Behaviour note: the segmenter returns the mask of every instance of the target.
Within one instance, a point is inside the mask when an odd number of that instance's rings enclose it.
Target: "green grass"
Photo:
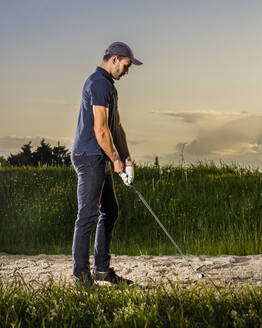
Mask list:
[[[34,288],[24,283],[21,276],[8,285],[4,285],[0,280],[0,327],[24,327],[28,328],[49,327],[72,327],[76,328],[85,327],[120,327],[124,328],[133,327],[220,327],[240,327],[251,328],[262,327],[262,288],[247,286],[233,290],[224,286],[218,290],[212,287],[205,287],[205,285],[191,285],[186,287],[175,283],[155,287],[151,286],[147,288],[138,286],[132,287],[119,286],[109,287],[94,286],[88,290],[73,286],[67,286],[61,281],[56,284],[52,278],[46,283]]]
[[[135,185],[150,205],[169,232],[183,251],[189,254],[232,254],[241,255],[262,253],[262,174],[256,170],[242,168],[232,165],[223,164],[219,167],[212,164],[199,164],[185,168],[170,166],[162,168],[146,166],[136,168]],[[31,254],[44,253],[71,253],[73,230],[77,212],[77,199],[76,195],[77,177],[73,168],[59,168],[55,167],[41,168],[11,168],[0,168],[0,251]],[[177,254],[176,250],[159,226],[132,189],[125,186],[119,177],[115,175],[115,186],[120,208],[119,218],[115,229],[112,247],[112,253],[133,255],[148,254]]]

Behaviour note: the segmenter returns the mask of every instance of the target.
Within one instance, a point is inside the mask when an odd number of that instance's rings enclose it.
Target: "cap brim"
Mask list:
[[[131,62],[135,65],[142,65],[143,63],[138,60],[134,58],[130,58]]]

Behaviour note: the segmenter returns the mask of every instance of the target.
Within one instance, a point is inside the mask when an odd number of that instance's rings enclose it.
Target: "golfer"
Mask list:
[[[78,177],[77,197],[78,201],[78,213],[75,223],[72,250],[73,272],[76,280],[87,286],[93,284],[94,280],[108,281],[114,284],[121,282],[132,283],[132,281],[118,276],[110,265],[110,248],[114,226],[118,215],[118,204],[114,189],[111,165],[116,173],[120,175],[126,185],[130,185],[134,179],[134,169],[132,160],[127,146],[126,135],[120,121],[117,90],[114,85],[114,80],[119,80],[122,76],[127,75],[131,65],[141,65],[142,63],[134,58],[133,52],[128,45],[122,42],[113,42],[106,50],[101,64],[91,76],[85,82],[82,93],[82,98],[75,137],[71,152],[71,160]],[[94,252],[94,277],[91,273],[89,260],[90,246],[90,236],[97,219]]]

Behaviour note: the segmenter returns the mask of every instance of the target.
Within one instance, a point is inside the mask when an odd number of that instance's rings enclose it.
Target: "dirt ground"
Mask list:
[[[226,255],[218,256],[188,256],[189,260],[193,268],[201,267],[199,272],[204,273],[205,277],[199,280],[198,273],[194,272],[180,256],[120,256],[112,254],[111,265],[115,270],[117,274],[130,279],[141,285],[145,285],[153,283],[157,284],[161,282],[165,283],[169,280],[178,281],[184,284],[201,280],[201,282],[210,282],[210,277],[216,285],[225,284],[231,286],[235,286],[248,283],[256,285],[262,286],[262,255],[238,256],[230,256]],[[72,261],[70,255],[49,255],[41,254],[36,256],[20,255],[11,255],[4,253],[0,253],[0,279],[4,282],[9,282],[16,276],[22,275],[27,283],[36,284],[44,282],[52,275],[57,282],[60,278],[70,284],[74,282],[72,271]],[[93,258],[91,255],[90,262],[93,268]]]

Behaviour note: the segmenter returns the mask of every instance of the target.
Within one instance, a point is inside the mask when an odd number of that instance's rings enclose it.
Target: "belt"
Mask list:
[[[83,154],[73,153],[72,152],[72,156],[80,156]],[[109,158],[107,161],[106,159],[106,164],[109,165],[110,165],[111,162]]]

